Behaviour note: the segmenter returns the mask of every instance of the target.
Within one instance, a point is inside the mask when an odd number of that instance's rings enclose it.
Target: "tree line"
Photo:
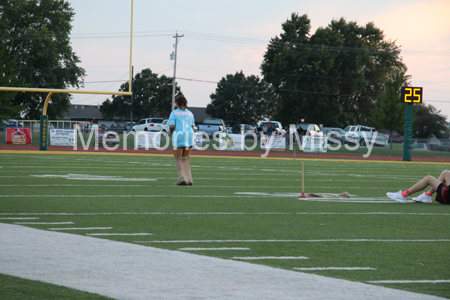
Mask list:
[[[362,124],[383,129],[402,131],[404,119],[404,104],[400,103],[400,87],[409,85],[410,77],[400,55],[400,49],[394,42],[385,39],[383,31],[370,22],[362,26],[344,19],[332,20],[329,25],[311,32],[311,22],[308,16],[294,13],[281,25],[281,33],[270,39],[260,66],[261,74],[247,76],[241,71],[226,75],[219,81],[215,90],[210,96],[211,101],[205,112],[214,117],[237,120],[242,123],[254,124],[264,118],[277,120],[286,125],[300,122],[322,124],[327,127],[344,127],[351,124]],[[83,87],[85,70],[78,66],[81,60],[73,51],[70,44],[71,23],[75,13],[67,0],[0,0],[0,37],[0,86],[12,86],[65,89]],[[113,96],[102,104],[100,109],[106,119],[128,119],[132,112],[135,121],[158,113],[171,111],[172,78],[154,73],[148,67],[133,77],[133,102],[129,96]],[[44,93],[2,92],[0,96],[0,120],[11,118],[39,119],[46,95]],[[445,117],[433,105],[416,105],[413,134],[422,137],[432,133],[438,136],[440,131],[446,129]],[[67,94],[54,94],[48,113],[51,119],[60,118],[69,109],[71,96]],[[118,90],[128,91],[129,82],[124,82]],[[176,95],[182,95],[181,87],[176,86]]]

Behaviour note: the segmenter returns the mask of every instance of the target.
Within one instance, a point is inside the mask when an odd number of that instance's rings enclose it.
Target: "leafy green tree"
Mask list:
[[[343,18],[333,21],[325,28],[318,28],[314,34],[310,36],[311,25],[307,15],[300,16],[294,13],[282,26],[283,33],[271,39],[261,65],[261,70],[265,80],[272,84],[280,98],[279,111],[276,118],[285,123],[296,123],[303,119],[307,122],[323,124],[329,126],[343,127],[349,124],[370,124],[370,114],[373,109],[383,87],[382,80],[392,68],[404,67],[399,55],[400,51],[394,42],[384,40],[383,32],[371,23],[361,26],[354,22],[348,22]]]
[[[233,75],[229,74],[221,79],[214,93],[210,95],[211,103],[207,105],[206,112],[207,114],[217,118],[221,118],[227,120],[233,120],[245,124],[254,124],[264,118],[273,116],[277,110],[275,96],[270,87],[266,82],[258,77],[253,75],[246,77],[242,71]]]
[[[418,108],[415,114],[416,118],[413,123],[413,130],[412,130],[414,138],[426,138],[433,134],[438,138],[443,138],[443,135],[447,129],[447,124],[445,116],[440,113],[442,112],[432,105],[419,104],[421,105],[417,105]]]
[[[0,43],[0,86],[7,87],[16,87],[21,85],[22,81],[18,79],[19,70],[17,67],[17,58],[15,55],[9,56],[4,45]],[[17,95],[17,92],[0,92],[0,125],[3,120],[7,120],[13,118],[19,118],[19,113],[21,109],[21,106],[13,105],[12,99]]]
[[[309,78],[305,72],[308,67],[306,63],[310,54],[310,49],[303,47],[309,40],[309,33],[311,28],[310,21],[306,15],[300,16],[296,14],[292,14],[290,19],[282,24],[283,33],[271,39],[264,57],[261,67],[262,73],[265,81],[270,83],[276,90],[276,93],[279,97],[278,109],[275,118],[284,124],[299,123],[302,118],[308,121],[311,119],[306,117],[309,104],[304,94],[295,91],[302,91],[307,90]]]
[[[117,118],[123,120],[128,120],[132,109],[134,121],[138,121],[144,118],[152,117],[157,113],[170,113],[172,101],[172,78],[163,75],[159,77],[148,68],[136,74],[133,80],[133,103],[131,104],[131,96],[113,95],[111,101],[109,98],[99,107],[105,119],[113,119]],[[129,91],[129,82],[124,82],[118,91]],[[176,96],[182,95],[180,88],[176,85]]]
[[[372,119],[378,128],[392,131],[403,131],[405,119],[405,110],[404,108],[405,104],[401,102],[401,87],[408,85],[409,76],[405,75],[405,69],[396,69],[387,75],[383,85],[384,90],[381,94],[380,99],[377,103],[372,113]],[[392,139],[391,141],[391,150],[392,148]]]
[[[81,61],[72,50],[69,37],[72,27],[71,23],[74,13],[68,1],[62,0],[0,0],[0,24],[1,42],[6,48],[6,56],[11,57],[14,53],[18,60],[18,68],[13,71],[18,73],[18,78],[23,81],[23,86],[34,88],[45,88],[66,89],[70,87],[80,88],[85,71],[76,65]],[[42,112],[43,106],[47,93],[29,93],[19,92],[12,101],[14,106],[20,105],[25,109],[21,112],[27,119],[38,119]],[[54,94],[51,99],[51,104],[48,108],[48,114],[51,119],[59,117],[70,107],[70,94]]]

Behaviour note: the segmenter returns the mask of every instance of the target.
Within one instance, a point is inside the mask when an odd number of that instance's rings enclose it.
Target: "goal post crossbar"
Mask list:
[[[106,91],[81,90],[75,90],[53,89],[37,88],[7,87],[0,87],[0,91],[4,91],[25,92],[33,92],[54,93],[63,93],[70,94],[74,93],[83,94],[99,94],[114,95],[118,95],[131,96],[131,92]]]
[[[52,95],[56,93],[75,94],[92,94],[115,95],[132,96],[132,68],[133,34],[133,28],[134,0],[131,0],[131,17],[130,40],[130,44],[129,77],[129,91],[125,92],[115,91],[117,92],[109,91],[104,91],[82,90],[74,90],[56,89],[38,88],[16,87],[4,87],[0,86],[0,91],[23,92],[38,92],[49,93],[45,102],[44,105],[43,115],[46,115],[47,108],[49,100]]]
[[[40,120],[40,150],[47,150],[48,146],[48,137],[47,133],[48,127],[48,120],[47,111],[48,105],[53,94],[61,93],[70,94],[92,94],[115,95],[132,96],[132,68],[133,26],[133,17],[134,0],[131,0],[131,17],[130,40],[130,54],[129,77],[129,92],[123,92],[98,91],[86,90],[75,90],[55,89],[37,88],[15,87],[0,87],[0,91],[21,92],[37,92],[48,93],[44,105],[42,113]]]

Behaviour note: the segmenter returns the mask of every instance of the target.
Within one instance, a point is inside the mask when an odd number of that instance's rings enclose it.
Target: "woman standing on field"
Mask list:
[[[190,160],[190,156],[193,144],[194,133],[193,129],[195,124],[194,119],[194,115],[187,108],[187,101],[185,97],[180,96],[175,99],[175,110],[170,115],[168,124],[169,124],[170,133],[172,134],[172,142],[176,167],[178,172],[179,178],[175,185],[192,185],[193,181],[191,171]]]

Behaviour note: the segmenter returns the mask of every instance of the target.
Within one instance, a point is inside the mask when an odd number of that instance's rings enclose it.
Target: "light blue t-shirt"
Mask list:
[[[183,110],[181,109],[175,109],[170,115],[168,125],[175,125],[175,129],[172,136],[172,143],[173,147],[192,147],[193,145],[194,132],[192,128],[195,125],[194,116],[188,109]]]

